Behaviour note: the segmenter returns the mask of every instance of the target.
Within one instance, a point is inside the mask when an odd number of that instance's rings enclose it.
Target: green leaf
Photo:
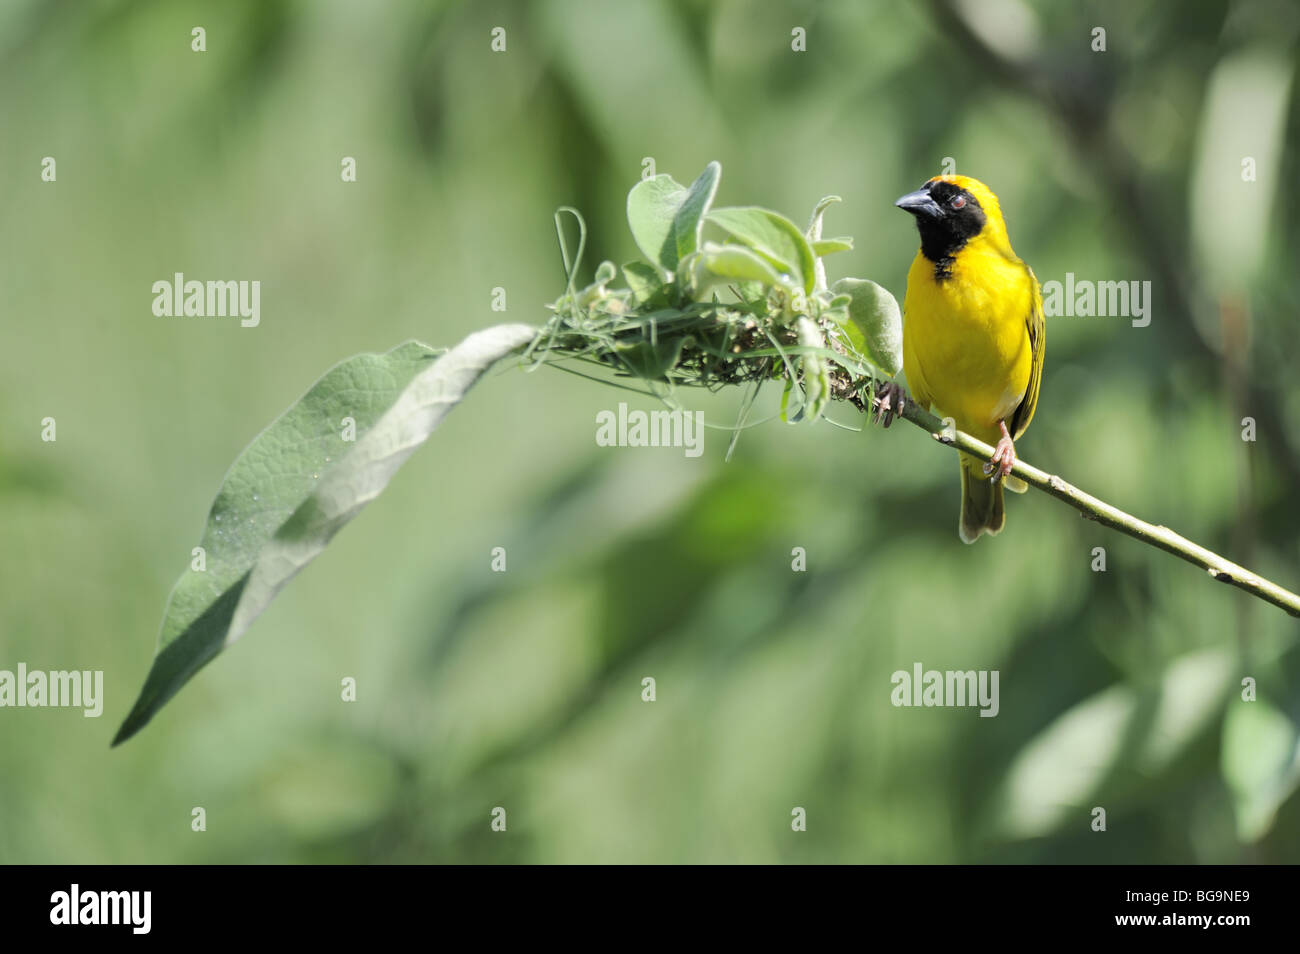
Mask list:
[[[784,385],[779,407],[779,415],[782,422],[793,423],[788,416],[789,399],[794,387],[794,383],[791,377],[786,377],[784,381]]]
[[[579,306],[586,307],[596,302],[603,302],[608,306],[610,295],[606,286],[617,277],[617,267],[611,262],[603,260],[597,268],[592,284],[578,292],[576,299]]]
[[[674,225],[676,215],[687,197],[687,189],[666,174],[659,174],[636,184],[629,192],[627,203],[627,219],[635,242],[648,261],[671,273],[679,263]]]
[[[827,195],[822,198],[814,208],[806,235],[810,243],[821,239],[822,225],[822,219],[825,211],[831,204],[841,202],[842,198],[837,195]]]
[[[720,178],[721,168],[717,161],[712,161],[692,184],[674,219],[674,230],[676,237],[678,262],[699,248],[704,218],[715,196]]]
[[[897,301],[886,289],[869,280],[848,278],[836,282],[832,288],[833,295],[849,295],[849,315],[852,322],[861,333],[865,347],[863,353],[878,367],[892,377],[897,374],[902,364],[902,317]]]
[[[757,303],[766,296],[767,288],[763,283],[755,280],[740,280],[735,283],[734,287],[740,300],[745,303]]]
[[[807,294],[813,291],[815,272],[815,258],[811,247],[801,231],[788,219],[773,211],[757,207],[718,208],[709,213],[708,219],[751,248],[783,273],[790,275],[794,284],[801,286]]]
[[[1271,828],[1277,809],[1295,790],[1300,780],[1300,748],[1297,743],[1297,727],[1287,716],[1260,697],[1254,702],[1237,701],[1231,702],[1224,720],[1221,754],[1223,776],[1233,794],[1238,833],[1247,843],[1257,841]]]
[[[664,284],[659,271],[653,266],[643,262],[633,262],[624,265],[622,269],[625,280],[637,304],[644,305],[652,300],[663,290]]]
[[[834,239],[826,243],[822,242],[822,219],[825,211],[831,204],[842,201],[841,197],[834,195],[823,196],[814,209],[806,235],[814,250],[814,290],[818,292],[826,291],[826,279],[825,268],[822,256],[843,249],[834,245],[834,243],[848,241],[848,248],[852,247],[852,239]]]
[[[816,240],[811,243],[814,254],[819,257],[843,251],[853,250],[853,239],[849,237],[836,237],[836,238]]]
[[[850,319],[847,304],[833,304],[823,309],[820,317],[831,325],[828,330],[828,335],[843,344],[847,345],[859,355],[865,356],[866,350],[865,336]]]
[[[363,354],[346,360],[327,372],[305,395],[259,435],[233,464],[216,496],[200,543],[206,554],[205,570],[187,569],[173,589],[160,631],[156,657],[137,701],[115,737],[114,746],[135,734],[197,671],[246,631],[282,587],[324,548],[331,538],[386,486],[393,475],[491,365],[530,343],[536,330],[519,324],[498,326],[473,334],[443,355],[417,342],[409,342],[385,354]],[[355,422],[355,437],[347,430],[347,418]]]
[[[795,420],[806,420],[810,423],[815,422],[821,415],[830,397],[829,368],[826,361],[818,355],[806,354],[801,357],[802,382],[805,396],[804,404]],[[804,347],[825,349],[826,342],[818,326],[811,320],[805,317],[799,317],[796,322],[797,343]]]
[[[678,336],[673,338],[655,342],[643,341],[628,343],[621,343],[615,346],[615,351],[630,373],[639,378],[651,380],[663,380],[679,359],[685,343],[685,337]]]
[[[660,174],[637,183],[628,194],[627,217],[636,244],[649,261],[671,274],[677,267],[681,259],[698,247],[702,222],[716,191],[721,172],[720,164],[715,161],[710,163],[688,189],[666,174]]]
[[[782,285],[781,276],[768,261],[746,247],[741,245],[706,242],[703,248],[684,263],[689,274],[689,280],[694,292],[703,292],[716,285],[737,282],[757,282],[767,287]]]

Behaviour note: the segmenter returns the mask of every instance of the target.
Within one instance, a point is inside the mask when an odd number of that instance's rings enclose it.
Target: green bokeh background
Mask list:
[[[582,209],[591,228],[585,266],[637,258],[622,213],[645,156],[684,182],[715,158],[724,168],[719,204],[766,204],[802,221],[822,194],[840,193],[826,232],[854,235],[857,249],[830,259],[831,277],[873,277],[902,299],[916,231],[891,202],[953,160],[999,193],[1015,246],[1040,277],[1152,281],[1153,320],[1050,318],[1042,398],[1020,454],[1107,500],[1222,551],[1293,589],[1300,585],[1300,390],[1295,387],[1297,192],[1296,6],[1277,0],[1184,3],[586,2],[9,2],[0,8],[0,668],[103,669],[107,700],[100,720],[73,710],[0,709],[0,862],[1294,862],[1300,859],[1297,621],[1035,493],[1011,499],[1003,536],[961,546],[954,456],[911,427],[865,433],[773,422],[746,432],[725,464],[726,432],[712,431],[698,460],[677,450],[596,448],[595,412],[645,400],[549,369],[500,372],[480,385],[380,498],[139,736],[115,751],[107,745],[145,676],[167,593],[188,558],[223,472],[252,437],[338,359],[415,338],[442,346],[499,320],[540,322],[564,286],[551,213],[564,203]],[[180,270],[192,278],[261,280],[262,325],[153,317],[151,284]],[[1001,713],[892,707],[890,675],[919,661],[928,669],[998,669]],[[714,425],[734,422],[738,393],[682,395]],[[359,182],[340,182],[341,157],[356,157]],[[508,831],[489,831],[492,807],[508,809]],[[191,27],[207,29],[207,53],[190,51]],[[359,701],[339,701],[345,676],[358,679]],[[508,572],[489,572],[495,546],[507,548]],[[791,572],[791,548],[807,549],[808,572]],[[508,290],[505,316],[488,307],[495,286]],[[40,181],[42,157],[56,157],[57,182]],[[808,831],[791,832],[792,807],[807,809]],[[191,832],[192,807],[207,810],[207,832]],[[644,676],[657,679],[657,702],[640,701]],[[1242,678],[1257,680],[1258,701],[1241,702]],[[506,28],[507,52],[490,51],[494,26]],[[792,28],[807,30],[807,53],[791,51]],[[57,419],[57,442],[40,441],[44,417]],[[840,406],[830,416],[857,429],[862,420]]]

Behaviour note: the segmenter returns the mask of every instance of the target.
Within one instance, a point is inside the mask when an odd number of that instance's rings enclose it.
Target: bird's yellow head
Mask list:
[[[970,243],[987,243],[1009,257],[1014,257],[997,197],[989,188],[977,179],[960,175],[944,175],[931,178],[921,188],[898,199],[895,204],[915,217],[921,237],[921,253],[938,265],[949,261]]]

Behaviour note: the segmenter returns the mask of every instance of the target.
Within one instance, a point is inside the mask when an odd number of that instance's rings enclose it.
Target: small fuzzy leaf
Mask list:
[[[844,294],[850,296],[849,313],[852,321],[862,333],[865,347],[864,354],[879,368],[892,377],[897,374],[902,365],[902,316],[897,302],[887,290],[870,280],[847,278],[836,282],[831,291],[837,296]]]
[[[813,291],[815,276],[815,257],[809,242],[793,222],[778,213],[758,207],[715,208],[707,218],[762,256],[783,273],[790,275],[794,284],[802,287],[807,294]]]
[[[688,196],[687,189],[667,174],[659,174],[637,183],[629,192],[627,203],[627,219],[635,242],[648,261],[669,273],[673,272],[679,260],[674,224],[676,216]]]
[[[611,261],[602,261],[598,267],[595,274],[593,284],[603,286],[614,280],[617,275],[617,268]]]
[[[721,173],[720,164],[715,161],[710,163],[689,187],[685,187],[665,173],[640,181],[628,194],[627,217],[635,242],[648,260],[670,274],[675,271],[681,260],[698,248],[703,221],[717,189]]]
[[[706,242],[703,248],[688,261],[691,282],[697,292],[707,291],[711,286],[741,281],[757,282],[768,287],[784,284],[779,273],[768,261],[746,247],[734,244],[721,244]]]
[[[674,219],[674,231],[679,262],[699,248],[704,218],[716,193],[721,173],[720,163],[712,160],[692,184]]]
[[[815,422],[821,415],[830,397],[829,367],[822,357],[812,354],[801,355],[802,382],[805,395],[804,405],[794,420],[806,420],[810,423]],[[796,332],[799,345],[811,348],[826,348],[826,342],[818,326],[811,320],[805,317],[799,317],[796,322]]]
[[[837,195],[827,195],[822,198],[814,208],[806,235],[811,243],[821,238],[822,228],[822,219],[825,211],[832,204],[841,202],[842,198]]]
[[[663,290],[664,284],[660,273],[655,267],[643,262],[633,262],[624,265],[622,269],[625,281],[637,304],[643,305],[650,301]]]
[[[616,351],[619,358],[624,364],[627,371],[637,377],[650,380],[663,380],[667,374],[677,364],[686,340],[680,336],[671,339],[657,342],[643,341],[616,345]]]
[[[853,250],[853,239],[849,237],[837,237],[835,238],[814,240],[811,244],[814,254],[820,257],[837,252]]]

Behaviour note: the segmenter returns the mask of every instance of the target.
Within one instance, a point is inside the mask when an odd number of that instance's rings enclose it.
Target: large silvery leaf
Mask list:
[[[665,173],[641,181],[629,191],[627,205],[627,217],[634,240],[648,261],[671,274],[684,257],[697,249],[703,218],[715,194],[720,176],[720,164],[715,161],[710,163],[690,187],[683,186]]]
[[[875,365],[891,376],[896,375],[902,365],[902,317],[897,301],[886,289],[869,280],[847,278],[837,281],[831,288],[835,295],[849,295],[849,315],[852,323],[861,334],[863,341],[860,348]]]
[[[160,632],[158,650],[139,697],[114,739],[115,745],[135,734],[203,666],[246,631],[284,585],[326,546],[336,532],[384,489],[396,471],[491,365],[528,345],[536,331],[525,325],[502,325],[476,333],[443,354],[413,341],[384,354],[362,354],[333,367],[295,404],[255,439],[231,467],[214,501],[200,544],[204,566],[196,570],[199,557],[173,588]]]

